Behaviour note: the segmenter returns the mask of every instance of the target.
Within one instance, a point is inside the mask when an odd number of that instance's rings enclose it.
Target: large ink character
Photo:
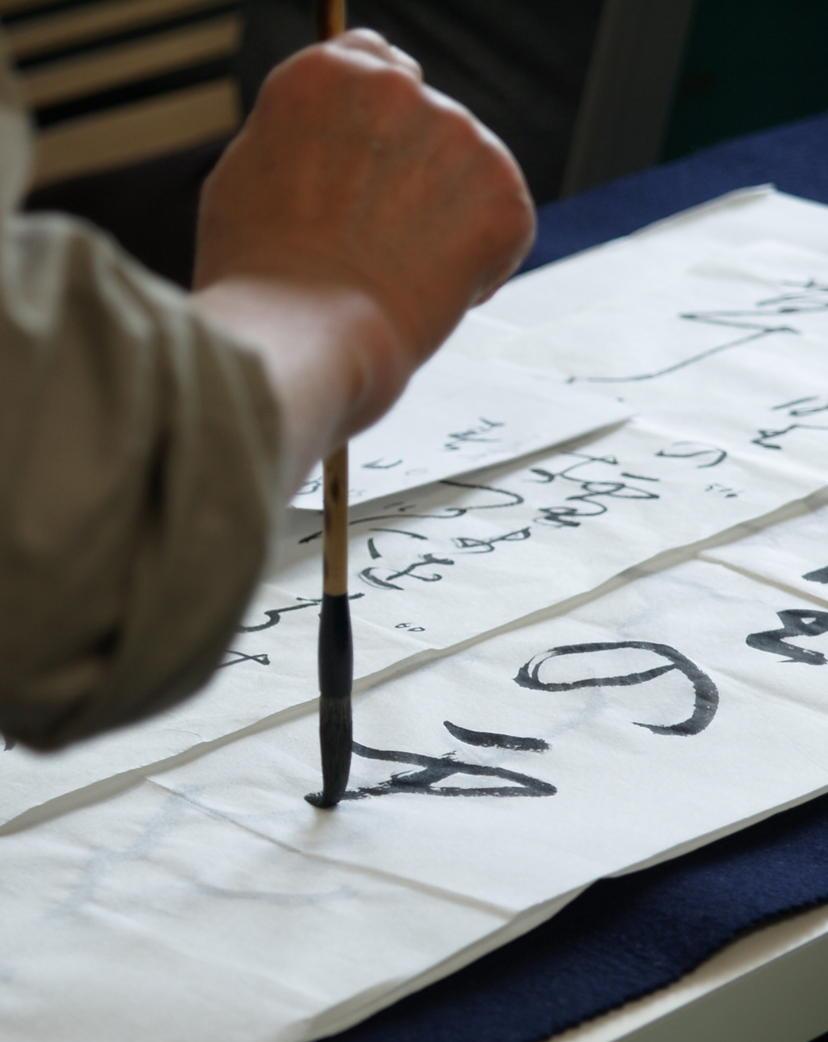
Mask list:
[[[795,644],[789,643],[789,637],[813,637],[828,633],[828,612],[809,609],[791,609],[777,612],[777,617],[782,624],[780,628],[751,634],[745,639],[748,646],[760,651],[782,655],[785,661],[816,665],[824,665],[828,661],[823,653],[815,650],[802,648]]]
[[[534,691],[559,692],[590,688],[644,685],[674,671],[688,680],[694,704],[690,715],[674,724],[636,723],[657,735],[690,736],[698,734],[710,724],[718,707],[718,690],[712,679],[688,658],[669,645],[640,641],[620,641],[568,645],[551,648],[533,657],[519,669],[513,681],[520,686]],[[379,782],[349,791],[344,798],[352,800],[397,794],[414,794],[449,797],[537,797],[554,795],[557,790],[551,783],[509,769],[460,761],[454,752],[433,756],[398,750],[381,750],[354,742],[353,751],[358,757],[408,766]],[[551,661],[568,656],[592,655],[625,649],[643,651],[662,661],[650,669],[592,677],[564,682],[547,681],[543,676],[544,667]],[[467,745],[538,754],[548,751],[549,745],[544,739],[469,729],[446,720],[443,725],[453,737]],[[443,783],[459,777],[480,779],[481,784],[463,785]]]
[[[554,785],[511,770],[457,761],[453,752],[437,757],[393,750],[380,750],[354,742],[353,751],[355,755],[368,759],[408,765],[410,769],[397,772],[379,783],[346,792],[343,798],[349,800],[403,793],[447,797],[537,797],[554,795],[557,791]],[[505,784],[476,786],[442,785],[444,781],[455,776],[475,777],[481,780],[492,779]]]
[[[655,734],[689,736],[698,734],[710,724],[717,710],[719,698],[717,687],[710,677],[684,655],[668,645],[641,641],[585,643],[555,647],[535,656],[520,668],[513,681],[522,687],[543,692],[562,692],[587,688],[626,687],[648,683],[672,671],[677,671],[685,676],[690,683],[693,699],[693,709],[688,717],[674,724],[666,725],[636,722],[636,726],[643,727]],[[663,662],[650,669],[629,673],[592,677],[566,682],[544,681],[542,675],[543,667],[552,660],[563,656],[590,655],[619,649],[635,649],[650,652]]]

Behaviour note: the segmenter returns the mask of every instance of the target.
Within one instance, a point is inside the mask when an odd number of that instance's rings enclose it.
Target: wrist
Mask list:
[[[259,356],[281,410],[287,451],[295,461],[296,484],[310,465],[379,417],[401,393],[411,368],[401,337],[376,300],[358,288],[322,284],[286,283],[246,276],[222,279],[191,294],[197,311]]]

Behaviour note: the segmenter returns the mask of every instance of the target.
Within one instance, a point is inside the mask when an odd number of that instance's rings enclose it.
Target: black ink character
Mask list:
[[[397,794],[414,794],[447,797],[501,797],[508,798],[553,796],[557,790],[554,785],[507,769],[464,763],[455,759],[453,752],[437,757],[392,750],[381,750],[353,742],[353,753],[367,759],[409,765],[421,769],[400,772],[377,784],[347,791],[343,798],[351,801],[372,796],[383,796]],[[456,775],[486,779],[496,779],[507,784],[502,785],[467,787],[441,785],[443,781]]]
[[[781,428],[759,428],[756,437],[752,439],[752,443],[764,448],[772,450],[781,450],[782,446],[778,442],[786,436],[797,430],[828,431],[828,425],[803,424],[793,423]]]
[[[561,453],[561,455],[575,458],[577,462],[569,465],[557,471],[542,467],[530,467],[528,472],[535,476],[527,480],[533,483],[540,484],[551,484],[559,480],[579,481],[578,477],[572,477],[572,472],[588,464],[603,464],[613,467],[619,465],[618,459],[614,455],[594,456],[586,453],[574,452]]]
[[[719,698],[717,687],[710,677],[678,651],[668,645],[639,641],[588,643],[556,647],[540,653],[520,668],[514,680],[519,686],[533,690],[555,692],[597,687],[626,687],[648,682],[673,670],[681,672],[691,683],[694,696],[694,710],[686,720],[670,725],[656,725],[635,721],[635,725],[645,728],[655,734],[689,736],[698,734],[710,724],[717,710]],[[544,683],[539,676],[543,665],[552,658],[576,654],[589,654],[617,649],[638,649],[651,652],[658,657],[667,660],[667,664],[641,672],[603,677],[592,677],[570,682]]]
[[[400,459],[394,460],[390,462],[385,462],[382,457],[378,459],[370,461],[368,461],[362,464],[363,469],[368,469],[383,470],[392,469],[402,464],[404,460]]]
[[[828,584],[828,566],[812,571],[803,575],[803,577],[806,581],[810,581]]]
[[[422,582],[437,582],[442,580],[443,576],[441,572],[431,571],[424,574],[418,570],[435,565],[445,567],[454,565],[454,560],[438,557],[430,553],[426,553],[419,556],[417,560],[404,568],[398,569],[376,566],[370,566],[358,572],[358,577],[367,584],[375,588],[399,590],[405,589],[397,581],[401,579],[409,578]]]
[[[440,557],[427,552],[420,555],[418,559],[403,568],[371,565],[358,573],[359,579],[375,588],[399,590],[405,588],[397,584],[400,579],[410,578],[423,582],[440,582],[444,576],[441,572],[420,573],[419,569],[432,565],[444,568],[452,566],[456,563],[454,558]],[[495,552],[499,544],[510,542],[522,542],[531,537],[531,526],[486,539],[460,536],[451,538],[451,542],[456,548],[454,557]],[[397,529],[382,528],[371,531],[399,535],[421,541],[428,541],[424,534]],[[384,557],[377,545],[377,540],[372,536],[367,539],[368,554],[374,562]]]
[[[323,483],[323,479],[321,476],[306,480],[300,485],[295,494],[297,496],[311,495],[317,492],[322,488]]]
[[[256,625],[238,627],[238,632],[257,632],[274,627],[281,622],[281,616],[288,612],[301,610],[321,605],[321,598],[308,598],[296,597],[300,603],[279,609],[273,609],[264,611],[266,622]]]
[[[828,432],[828,423],[805,423],[797,422],[800,418],[828,412],[828,399],[809,396],[778,405],[773,407],[773,411],[787,410],[787,416],[795,421],[779,428],[758,429],[757,437],[752,439],[752,443],[771,450],[781,450],[782,446],[777,442],[796,430],[824,431]]]
[[[370,531],[402,536],[420,541],[427,541],[428,537],[424,534],[400,529],[380,528],[375,528]],[[376,560],[381,559],[383,555],[377,546],[377,540],[372,536],[367,539],[367,549],[372,560]]]
[[[438,507],[422,509],[416,502],[401,500],[385,502],[381,507],[382,513],[364,517],[355,517],[348,522],[350,526],[364,525],[390,521],[395,522],[413,520],[454,520],[476,511],[491,510],[521,505],[525,500],[519,494],[508,490],[454,480],[442,480],[440,484],[452,487],[486,493],[498,498],[491,502],[473,503],[463,507],[457,506]],[[322,534],[321,529],[299,539],[298,543],[302,545],[312,542],[320,538]],[[373,528],[374,531],[391,530]]]
[[[600,516],[608,512],[609,506],[605,500],[630,499],[653,501],[661,497],[651,489],[630,482],[658,482],[659,478],[622,472],[618,475],[622,480],[599,480],[583,477],[578,471],[593,464],[600,463],[609,466],[620,466],[615,456],[595,457],[579,453],[568,453],[567,455],[578,457],[575,463],[570,464],[558,472],[539,467],[530,468],[540,483],[573,482],[579,491],[566,497],[564,505],[552,507],[540,507],[540,515],[534,519],[541,524],[561,528],[578,528],[584,518]]]
[[[524,502],[524,498],[519,493],[506,489],[501,489],[486,485],[462,481],[455,479],[443,479],[440,484],[454,488],[490,494],[494,499],[480,503],[471,504],[462,509],[464,514],[475,511],[502,509],[512,506],[521,506]]]
[[[698,469],[705,469],[717,466],[727,458],[726,450],[705,443],[689,441],[678,441],[673,443],[665,449],[660,450],[656,453],[657,457],[672,459],[693,459],[706,460],[695,464]]]
[[[822,312],[828,309],[828,285],[819,282],[812,277],[804,281],[796,280],[782,280],[781,285],[791,286],[793,291],[759,301],[756,306],[763,314],[783,314],[816,313]]]
[[[517,751],[542,752],[549,750],[549,744],[543,739],[528,737],[521,737],[493,732],[485,732],[467,729],[448,721],[444,721],[444,726],[452,736],[469,745],[488,748],[498,748]]]
[[[785,661],[816,665],[826,665],[826,657],[823,653],[808,649],[804,649],[788,642],[787,638],[799,636],[808,637],[818,636],[828,632],[828,612],[805,609],[791,609],[777,612],[778,619],[782,624],[781,628],[752,634],[745,639],[748,646],[760,651],[782,655]]]
[[[266,619],[264,623],[256,625],[238,627],[238,632],[259,632],[273,627],[281,623],[281,616],[286,613],[305,609],[321,605],[321,598],[312,598],[296,597],[298,603],[279,609],[270,609],[263,612]],[[349,600],[357,599],[364,596],[363,592],[349,595]]]
[[[815,414],[828,412],[828,399],[815,396],[808,396],[783,403],[774,407],[774,411],[787,410],[789,416],[796,418],[810,416]]]
[[[386,512],[368,517],[357,517],[349,520],[349,526],[372,524],[378,522],[420,519],[439,520],[451,520],[463,516],[468,512],[468,508],[456,507],[437,507],[431,511],[422,511],[415,502],[396,501],[383,504],[382,509]],[[307,544],[321,538],[322,530],[320,529],[297,540],[299,545]]]
[[[715,482],[706,486],[705,491],[707,492],[719,494],[724,498],[737,498],[739,495],[739,490]]]
[[[466,444],[492,443],[497,442],[500,438],[487,436],[496,429],[504,427],[505,423],[498,421],[494,421],[481,417],[478,426],[462,431],[449,433],[443,448],[447,451],[458,451]]]
[[[221,663],[219,668],[236,665],[246,661],[255,662],[263,666],[270,666],[270,660],[268,654],[257,654],[249,655],[240,651],[228,649],[225,653],[228,656],[236,656]]]
[[[773,317],[805,313],[824,312],[828,307],[828,287],[810,278],[804,282],[786,281],[781,284],[795,287],[794,291],[758,301],[752,308],[737,310],[716,310],[680,313],[677,318],[686,321],[748,331],[744,335],[691,355],[675,363],[655,371],[619,376],[570,377],[569,382],[619,383],[648,381],[676,372],[734,348],[774,334],[799,334],[800,330],[787,323],[781,324],[769,322]]]
[[[498,544],[508,542],[521,542],[531,538],[531,526],[516,530],[487,539],[471,537],[454,537],[451,541],[457,548],[459,554],[478,554],[495,552]]]

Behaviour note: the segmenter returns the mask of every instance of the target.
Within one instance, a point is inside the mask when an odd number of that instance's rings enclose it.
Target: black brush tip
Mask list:
[[[353,677],[353,655],[348,594],[338,595],[324,594],[321,613],[319,645],[320,715],[320,741],[323,781],[322,792],[306,795],[307,802],[319,808],[332,808],[342,799],[347,787],[350,770],[352,747],[351,689]]]
[[[342,798],[347,787],[350,770],[352,743],[352,719],[350,698],[327,698],[323,696],[320,701],[320,740],[323,780],[322,792],[306,795],[307,801],[316,807],[327,809],[334,807]]]

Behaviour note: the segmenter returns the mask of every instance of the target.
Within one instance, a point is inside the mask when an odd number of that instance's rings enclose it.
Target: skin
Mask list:
[[[382,415],[398,397],[412,373],[438,348],[469,307],[487,298],[517,267],[534,238],[534,209],[523,176],[507,148],[461,106],[423,84],[418,63],[369,30],[357,30],[300,52],[274,69],[262,87],[255,108],[205,184],[201,200],[193,304],[210,320],[222,325],[260,354],[281,407],[285,456],[292,464],[288,482],[295,488],[315,461]]]

